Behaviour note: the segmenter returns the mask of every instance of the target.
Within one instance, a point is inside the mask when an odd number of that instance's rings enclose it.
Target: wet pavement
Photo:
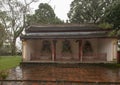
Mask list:
[[[39,65],[40,64],[36,65],[35,64],[33,65],[26,65],[21,68],[17,67],[17,68],[13,70],[12,69],[10,74],[8,78],[9,79],[15,79],[20,80],[18,79],[29,80],[41,80],[45,81],[43,80],[52,81],[70,81],[79,82],[83,81],[90,82],[120,82],[120,68],[112,68],[104,66],[99,65],[83,64],[78,65],[74,64],[70,64],[66,65],[68,64],[56,65],[43,65],[45,64]]]
[[[17,67],[9,70],[9,77],[8,75],[7,79],[14,80],[19,80],[23,79],[23,74],[22,76],[23,71],[22,73],[22,68],[20,68],[20,66]]]
[[[63,64],[61,65],[35,65],[23,66],[23,67],[21,71],[16,69],[16,74],[17,72],[16,76],[18,76],[17,79],[20,79],[21,78],[25,80],[60,80],[77,81],[91,81],[106,82],[110,82],[108,81],[115,82],[120,81],[120,68],[112,68],[96,65],[98,66],[94,65],[83,64],[79,65],[73,64],[71,65]],[[22,71],[22,74],[21,72]]]

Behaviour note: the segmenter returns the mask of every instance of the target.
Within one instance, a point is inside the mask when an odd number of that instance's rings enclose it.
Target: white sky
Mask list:
[[[31,7],[33,10],[38,9],[38,5],[41,3],[49,3],[50,6],[51,4],[52,9],[53,8],[56,15],[57,16],[62,20],[67,20],[68,19],[67,14],[68,13],[70,9],[70,5],[73,0],[39,0],[39,2],[33,3],[31,6]],[[49,2],[49,1],[50,1],[51,2]]]

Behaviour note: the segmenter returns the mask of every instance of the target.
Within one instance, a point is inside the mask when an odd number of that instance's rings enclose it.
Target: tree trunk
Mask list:
[[[11,44],[11,53],[12,57],[14,55],[16,55],[16,38],[14,38]]]

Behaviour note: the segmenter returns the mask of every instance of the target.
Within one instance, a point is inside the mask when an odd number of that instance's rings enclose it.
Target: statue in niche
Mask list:
[[[83,47],[83,52],[84,54],[88,54],[93,53],[93,51],[91,43],[89,41],[85,41],[85,43]]]
[[[42,45],[41,51],[43,54],[43,52],[47,53],[51,53],[51,42],[47,40],[43,40]]]
[[[73,59],[72,50],[71,46],[71,42],[68,40],[64,40],[62,43],[62,57],[63,59],[67,59],[68,60]]]
[[[62,53],[72,53],[71,46],[71,44],[69,40],[64,40],[62,43]]]

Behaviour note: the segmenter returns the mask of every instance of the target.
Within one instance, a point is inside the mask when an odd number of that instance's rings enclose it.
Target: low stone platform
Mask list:
[[[43,63],[35,64],[37,63],[33,64],[32,63],[30,64],[23,64],[22,69],[24,77],[22,78],[25,80],[46,80],[53,81],[58,80],[62,81],[60,80],[66,81],[64,80],[68,81],[72,81],[74,82],[78,81],[95,82],[120,82],[120,68],[112,68],[104,64],[85,64],[81,63],[69,64],[63,63],[65,64],[53,63]]]

